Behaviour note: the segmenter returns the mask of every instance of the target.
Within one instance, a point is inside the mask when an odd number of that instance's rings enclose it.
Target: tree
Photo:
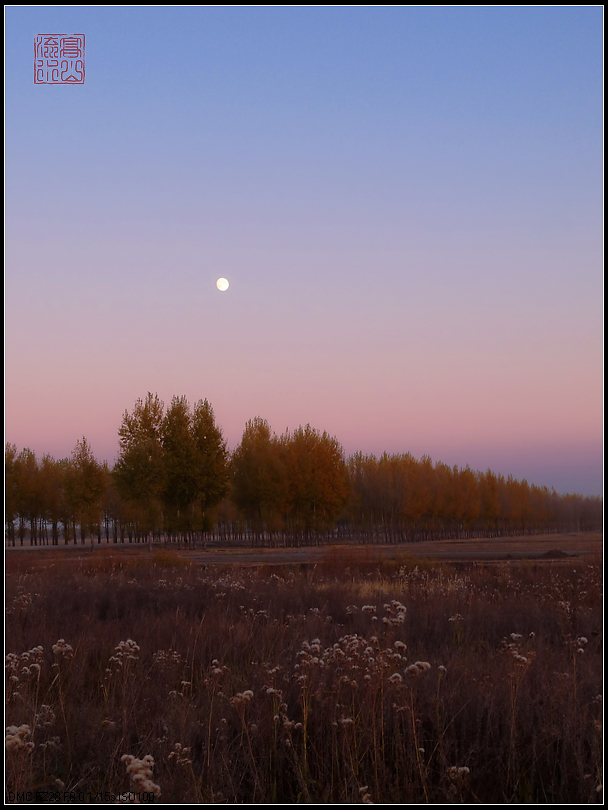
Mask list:
[[[170,528],[181,532],[196,529],[208,530],[213,525],[214,511],[228,490],[228,453],[221,431],[216,425],[212,407],[207,400],[199,401],[191,414],[186,397],[174,397],[166,415],[162,400],[148,392],[146,401],[138,400],[132,414],[125,412],[119,432],[120,454],[114,469],[114,475],[118,492],[124,500],[125,512],[136,511],[140,530],[148,533],[163,528]]]
[[[59,476],[62,496],[60,501],[59,518],[64,528],[64,545],[68,545],[70,541],[71,536],[76,544],[77,500],[78,496],[77,489],[77,476],[72,458],[64,458],[57,462]]]
[[[164,454],[162,444],[162,429],[164,405],[157,395],[148,394],[145,401],[138,399],[131,415],[125,411],[119,433],[120,454],[114,468],[114,474],[119,494],[134,506],[139,519],[140,528],[147,533],[162,527],[162,497],[165,484],[164,477]]]
[[[527,480],[518,481],[509,474],[505,486],[505,499],[506,501],[504,519],[512,532],[524,532],[528,526],[530,515],[530,490]]]
[[[387,541],[394,541],[396,537],[401,536],[401,524],[405,510],[406,476],[409,456],[390,455],[385,452],[379,459],[376,474],[376,486],[377,498],[380,508],[380,520],[384,537]]]
[[[93,456],[90,446],[86,438],[82,437],[77,443],[72,453],[71,458],[75,475],[75,496],[76,516],[81,528],[81,540],[84,544],[86,534],[92,534],[93,530],[101,521],[102,501],[104,490],[104,479],[102,467]]]
[[[492,535],[499,532],[499,521],[501,512],[500,503],[500,490],[501,478],[497,477],[489,468],[485,474],[479,472],[478,476],[480,495],[480,516],[483,522],[483,530],[491,532]]]
[[[37,545],[38,539],[37,525],[42,513],[42,498],[38,463],[35,453],[28,448],[24,448],[18,455],[14,463],[15,482],[17,495],[17,514],[19,518],[19,533],[21,546],[23,544],[25,529],[25,523],[30,522],[30,541],[31,545]]]
[[[206,532],[213,526],[215,510],[229,490],[229,472],[227,447],[221,429],[216,425],[213,409],[206,399],[196,403],[192,417],[192,431],[194,458],[193,463],[194,478],[196,485],[196,501],[199,511],[200,528]]]
[[[17,449],[14,444],[6,443],[5,448],[5,522],[9,544],[15,546],[15,528],[14,524],[18,511],[18,484],[16,467],[17,457]]]
[[[333,527],[347,501],[349,493],[347,469],[342,448],[338,440],[307,425],[305,428],[300,427],[292,433],[286,432],[281,438],[286,475],[286,505],[289,522],[295,530],[307,533],[324,531]]]
[[[459,508],[458,510],[465,536],[468,536],[473,527],[477,523],[479,516],[481,507],[481,503],[478,478],[468,465],[467,467],[459,471],[457,483],[458,499]]]
[[[175,397],[163,420],[161,430],[161,438],[163,450],[164,476],[163,500],[165,505],[165,523],[167,528],[181,532],[191,530],[193,526],[193,512],[197,499],[196,455],[193,431],[193,423],[187,399],[183,397]]]
[[[439,530],[441,536],[457,536],[460,513],[457,488],[458,469],[455,465],[453,468],[439,461],[435,466],[434,472],[435,476],[435,529]]]
[[[374,455],[365,455],[359,451],[349,457],[347,464],[349,483],[348,519],[355,531],[364,533],[373,532],[374,525],[378,510],[373,498],[374,488],[374,482],[377,470],[377,461]]]
[[[40,475],[43,511],[43,516],[51,525],[52,545],[58,545],[59,539],[59,530],[58,526],[61,519],[62,500],[64,496],[62,470],[60,464],[49,455],[45,454],[42,459],[39,471]]]
[[[103,492],[101,501],[104,529],[106,538],[106,542],[109,542],[110,534],[110,526],[112,523],[113,529],[113,537],[115,544],[117,541],[118,525],[122,517],[122,505],[120,497],[116,489],[115,480],[107,462],[104,461],[101,466],[103,483]]]
[[[258,539],[264,531],[274,532],[281,527],[281,513],[285,492],[285,477],[279,440],[272,434],[268,422],[257,416],[246,424],[240,444],[232,455],[232,496],[235,504]]]

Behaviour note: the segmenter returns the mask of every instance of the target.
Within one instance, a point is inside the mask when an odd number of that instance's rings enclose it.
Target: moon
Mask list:
[[[229,283],[227,279],[225,278],[219,278],[216,283],[218,290],[222,291],[226,291],[229,287]]]

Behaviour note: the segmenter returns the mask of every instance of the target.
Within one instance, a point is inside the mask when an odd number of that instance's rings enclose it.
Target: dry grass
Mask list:
[[[205,568],[169,551],[123,556],[101,554],[69,563],[59,557],[42,566],[29,555],[7,556],[7,791],[57,789],[114,795],[138,787],[165,802],[289,803],[510,802],[598,802],[602,800],[602,569],[599,563],[586,561],[535,564],[436,566],[406,558],[381,562],[370,554],[329,555],[314,567]]]

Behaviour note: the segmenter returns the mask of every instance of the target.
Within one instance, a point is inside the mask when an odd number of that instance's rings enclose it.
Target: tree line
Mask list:
[[[119,456],[113,468],[96,460],[86,437],[79,440],[69,458],[56,460],[47,454],[40,459],[28,448],[18,452],[14,444],[5,445],[5,522],[8,545],[39,544],[154,542],[191,546],[211,540],[259,545],[284,546],[350,539],[365,542],[410,542],[419,540],[597,529],[603,526],[603,499],[572,494],[564,495],[513,478],[435,463],[427,456],[417,460],[410,453],[376,456],[356,453],[347,458],[337,439],[308,425],[276,436],[265,419],[257,417],[247,422],[239,446],[230,453],[209,401],[201,399],[192,408],[185,397],[174,397],[167,409],[157,395],[138,400],[132,412],[125,411],[119,431]]]

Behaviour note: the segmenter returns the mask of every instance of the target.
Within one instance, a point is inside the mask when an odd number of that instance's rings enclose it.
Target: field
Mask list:
[[[121,792],[161,802],[274,803],[524,802],[549,803],[602,802],[603,596],[601,535],[552,537],[520,549],[493,545],[493,561],[482,556],[489,548],[460,548],[453,559],[431,558],[422,547],[314,549],[303,559],[266,552],[262,559],[233,550],[230,564],[220,551],[186,554],[160,549],[37,550],[6,553],[6,801],[66,794],[88,801],[114,801]]]

